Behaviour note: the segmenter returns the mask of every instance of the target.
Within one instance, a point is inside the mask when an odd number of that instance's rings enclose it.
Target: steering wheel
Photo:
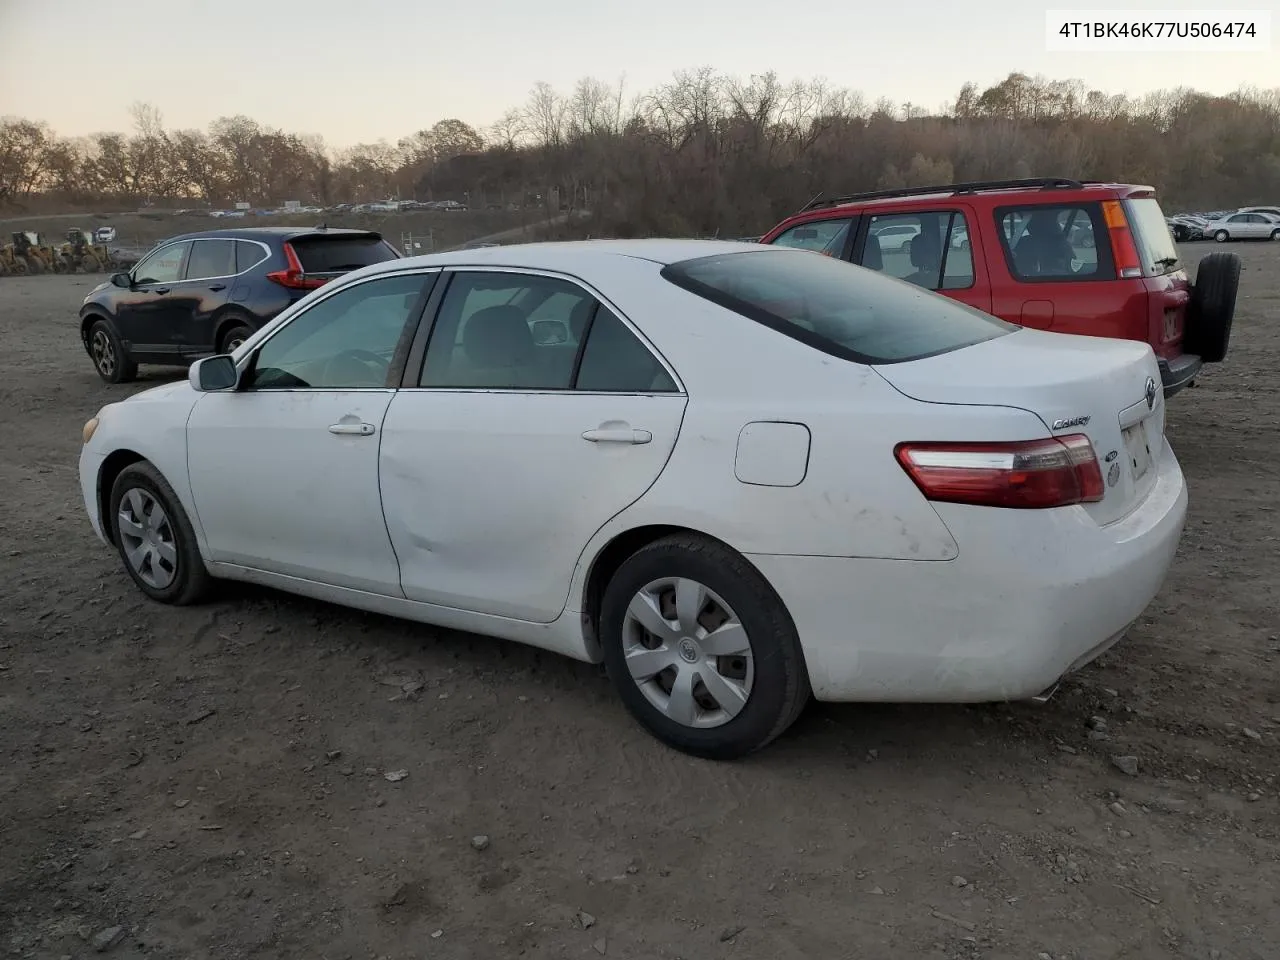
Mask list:
[[[390,360],[371,351],[357,348],[345,350],[333,357],[326,363],[324,373],[325,381],[331,383],[336,380],[340,382],[348,378],[334,375],[342,370],[342,364],[352,361],[368,366],[372,365],[377,371],[376,375],[380,384],[385,384],[387,374],[390,364]],[[371,380],[374,376],[373,372],[369,371]]]

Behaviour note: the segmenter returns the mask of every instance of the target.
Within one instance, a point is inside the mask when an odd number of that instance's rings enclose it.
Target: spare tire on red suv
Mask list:
[[[1227,354],[1241,271],[1241,261],[1238,255],[1230,253],[1215,253],[1205,256],[1199,263],[1187,315],[1183,344],[1185,352],[1198,355],[1204,363],[1221,362]]]

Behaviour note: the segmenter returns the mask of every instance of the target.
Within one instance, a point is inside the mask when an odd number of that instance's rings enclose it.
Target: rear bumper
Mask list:
[[[1158,358],[1158,363],[1161,375],[1165,398],[1171,397],[1190,384],[1202,369],[1203,364],[1199,356],[1183,354],[1171,359]]]
[[[938,504],[938,511],[960,545],[960,556],[946,563],[765,555],[749,556],[780,594],[797,626],[816,698],[829,701],[974,702],[1026,699],[1039,694],[1119,640],[1161,588],[1175,554],[1185,519],[1187,494],[1179,463],[1167,447],[1154,487],[1138,510],[1118,522],[1100,528],[1081,507],[1024,512]]]

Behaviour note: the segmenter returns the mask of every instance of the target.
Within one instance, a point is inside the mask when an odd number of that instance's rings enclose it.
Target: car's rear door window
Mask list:
[[[194,241],[188,261],[185,279],[194,280],[229,277],[236,273],[236,242],[228,239],[203,239]]]
[[[1093,202],[1076,204],[1044,204],[999,207],[995,212],[999,237],[1010,272],[1018,280],[1028,282],[1088,281],[1114,278],[1114,271],[1106,244],[1099,245],[1099,239],[1107,237],[1099,205]]]
[[[318,273],[354,270],[366,266],[399,258],[399,254],[380,237],[375,235],[331,236],[316,235],[295,238],[289,241],[298,257],[304,273]]]
[[[670,264],[662,269],[662,276],[686,290],[831,355],[867,364],[902,362],[945,353],[1003,335],[1019,328],[965,305],[825,257],[808,256],[800,252],[768,249],[709,256]]]
[[[931,290],[964,289],[974,285],[974,270],[967,220],[962,212],[945,210],[876,215],[871,218],[860,256],[856,258],[860,265]]]

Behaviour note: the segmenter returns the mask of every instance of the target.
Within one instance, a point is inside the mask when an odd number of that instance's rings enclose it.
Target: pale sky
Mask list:
[[[1280,89],[1280,42],[1262,53],[1046,53],[1044,7],[1073,8],[1070,0],[1039,4],[1018,0],[876,0],[472,0],[35,0],[0,0],[0,113],[45,120],[64,136],[130,128],[129,104],[143,100],[160,108],[167,128],[204,127],[219,116],[241,113],[292,132],[320,134],[332,146],[400,137],[451,116],[482,128],[527,99],[531,86],[543,80],[565,93],[584,75],[613,83],[624,76],[629,93],[645,92],[679,71],[704,65],[741,77],[772,70],[785,80],[823,77],[834,85],[935,109],[954,98],[965,80],[987,87],[1015,70],[1056,79],[1078,79],[1112,94],[1183,85],[1226,94],[1244,85]],[[1267,10],[1280,28],[1280,0],[1245,0],[1231,6]]]

